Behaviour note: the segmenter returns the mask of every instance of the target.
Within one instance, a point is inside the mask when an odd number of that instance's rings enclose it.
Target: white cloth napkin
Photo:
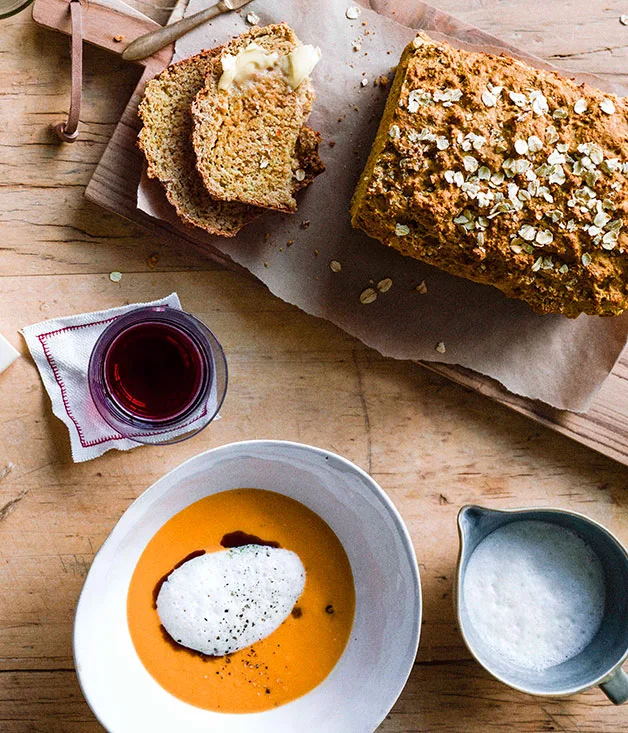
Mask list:
[[[90,355],[99,336],[110,323],[120,316],[140,307],[166,305],[181,310],[178,294],[172,293],[168,297],[148,303],[140,303],[102,311],[57,318],[26,327],[21,332],[31,353],[52,403],[52,411],[69,429],[73,462],[81,462],[95,458],[112,449],[127,450],[137,447],[139,443],[123,437],[107,424],[97,411],[90,394],[87,379],[87,372]],[[162,435],[160,439],[176,437],[177,431]],[[190,424],[181,431],[190,431]]]
[[[0,373],[7,369],[19,356],[19,353],[1,333],[0,335]]]

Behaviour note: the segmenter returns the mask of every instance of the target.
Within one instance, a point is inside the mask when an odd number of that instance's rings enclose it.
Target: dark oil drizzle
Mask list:
[[[255,535],[239,530],[224,535],[220,543],[222,547],[229,548],[234,548],[249,545],[269,546],[275,548],[280,548],[281,546],[278,542],[274,541],[265,540]]]

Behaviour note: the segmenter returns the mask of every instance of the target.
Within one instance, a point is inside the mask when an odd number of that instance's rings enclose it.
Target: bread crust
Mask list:
[[[399,251],[467,279],[497,287],[508,296],[524,300],[538,313],[617,315],[628,307],[628,106],[627,101],[545,71],[536,70],[515,59],[459,50],[421,34],[403,52],[374,144],[352,201],[352,225]]]

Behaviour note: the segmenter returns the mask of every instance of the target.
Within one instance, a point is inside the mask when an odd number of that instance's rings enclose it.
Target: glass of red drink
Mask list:
[[[214,419],[224,400],[228,381],[226,360],[219,342],[207,326],[191,314],[165,306],[142,307],[114,320],[99,337],[90,358],[88,376],[90,392],[96,408],[105,421],[123,437],[142,443],[163,444],[178,442],[196,434]]]

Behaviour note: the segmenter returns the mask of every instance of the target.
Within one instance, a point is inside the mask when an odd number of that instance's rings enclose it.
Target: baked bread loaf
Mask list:
[[[204,87],[198,94],[192,108],[194,122],[193,141],[198,170],[207,191],[213,198],[290,212],[296,211],[296,202],[293,196],[295,174],[292,163],[300,130],[309,116],[314,98],[311,82],[306,76],[294,89],[290,84],[289,63],[295,49],[303,47],[290,27],[284,23],[262,27],[256,27],[238,37],[224,47],[220,55],[210,63]]]
[[[420,34],[403,52],[373,147],[352,202],[352,225],[399,251],[459,276],[497,287],[510,297],[521,298],[539,313],[615,315],[628,308],[628,101],[544,71],[536,70],[510,58],[463,51]]]
[[[261,214],[264,210],[248,205],[217,200],[209,195],[196,169],[196,158],[192,143],[192,126],[191,105],[203,85],[212,60],[217,57],[221,49],[217,47],[171,65],[148,83],[138,111],[144,125],[138,136],[138,144],[147,159],[147,175],[161,181],[168,199],[184,222],[201,228],[210,233],[230,237]],[[290,166],[294,169],[293,190],[297,191],[311,182],[325,168],[318,155],[319,133],[304,126],[300,132],[294,158]]]

